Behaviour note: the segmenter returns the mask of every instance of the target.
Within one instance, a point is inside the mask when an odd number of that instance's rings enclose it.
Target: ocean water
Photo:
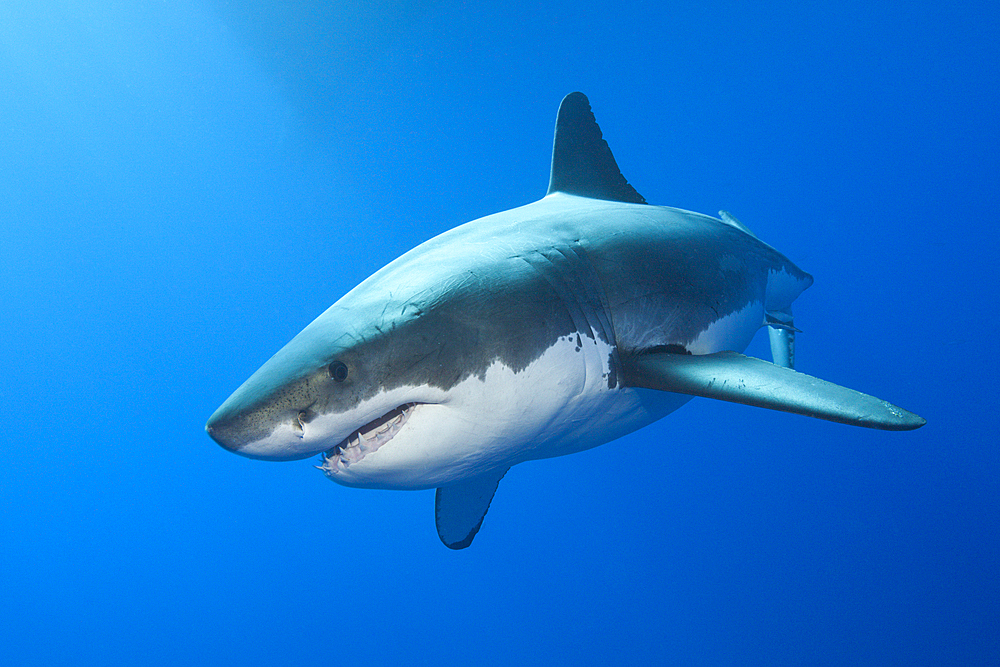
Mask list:
[[[0,583],[0,662],[6,665],[345,664],[455,665],[1000,665],[1000,457],[996,434],[1000,161],[998,10],[993,2],[837,3],[634,2],[600,3],[314,2],[6,0],[0,7]],[[476,543],[460,553],[443,548],[434,532],[433,492],[362,491],[331,484],[309,462],[269,463],[236,457],[214,444],[203,431],[206,418],[257,367],[344,292],[405,250],[462,222],[535,200],[546,192],[555,109],[564,94],[585,91],[625,176],[650,202],[710,213],[727,209],[817,279],[795,305],[798,369],[884,398],[925,416],[928,425],[912,433],[876,432],[703,399],[626,438],[580,454],[517,466],[504,478]],[[763,331],[748,352],[768,357]]]

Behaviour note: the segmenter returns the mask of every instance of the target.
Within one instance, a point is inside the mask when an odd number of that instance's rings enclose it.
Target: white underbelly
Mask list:
[[[565,455],[592,448],[623,436],[656,421],[687,402],[691,396],[621,386],[619,377],[612,379],[611,346],[598,339],[573,335],[560,338],[525,368],[515,370],[496,360],[482,376],[470,376],[447,391],[441,402],[417,406],[404,428],[382,447],[330,478],[349,486],[408,489],[433,488],[525,461]],[[757,327],[759,304],[722,319],[696,340],[699,353],[745,348]]]
[[[451,389],[440,403],[418,405],[400,432],[380,448],[330,478],[348,486],[407,489],[436,487],[527,460],[560,456],[600,445],[649,424],[684,403],[689,397],[638,389],[623,389],[615,382],[609,387],[611,347],[602,341],[574,336],[560,339],[525,368],[516,371],[497,361],[481,376],[470,376]]]

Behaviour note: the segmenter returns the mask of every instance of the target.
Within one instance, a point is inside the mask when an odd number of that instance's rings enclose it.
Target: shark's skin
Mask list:
[[[727,214],[720,219],[673,208],[648,205],[621,175],[582,93],[564,99],[557,122],[549,193],[540,201],[463,224],[418,246],[371,276],[335,303],[259,369],[211,416],[206,429],[224,448],[255,459],[292,460],[323,454],[321,468],[330,479],[346,486],[394,489],[437,488],[438,535],[452,549],[468,546],[479,527],[500,478],[515,463],[581,451],[621,437],[665,416],[697,394],[877,428],[914,429],[924,421],[890,404],[784,368],[725,351],[743,351],[761,325],[771,324],[776,361],[791,366],[791,303],[813,279]]]

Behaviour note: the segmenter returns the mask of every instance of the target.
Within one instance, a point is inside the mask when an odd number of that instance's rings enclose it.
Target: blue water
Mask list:
[[[515,665],[994,665],[1000,662],[1000,457],[996,433],[1000,160],[998,11],[994,3],[763,3],[699,2],[540,3],[374,2],[301,3],[8,0],[0,6],[0,544],[0,662],[6,665],[340,664]],[[268,463],[232,456],[204,435],[206,417],[260,364],[345,291],[406,249],[461,222],[537,199],[546,189],[554,117],[563,94],[585,91],[624,174],[649,201],[713,214],[724,207],[817,279],[796,304],[799,369],[893,401],[926,417],[929,425],[913,433],[877,432],[701,399],[645,430],[583,454],[517,466],[507,475],[473,547],[453,553],[434,534],[433,492],[359,491],[333,485],[307,462]],[[749,352],[767,356],[763,333]]]

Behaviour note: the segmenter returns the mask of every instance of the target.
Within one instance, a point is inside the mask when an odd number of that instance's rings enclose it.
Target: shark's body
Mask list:
[[[793,361],[791,303],[813,279],[727,214],[720,219],[667,207],[650,206],[622,177],[582,93],[564,99],[557,122],[549,194],[538,202],[475,220],[431,239],[384,267],[334,304],[254,374],[210,419],[207,431],[225,448],[256,459],[289,460],[323,453],[322,469],[330,479],[347,486],[405,489],[437,488],[437,521],[440,538],[451,548],[467,547],[478,530],[500,478],[517,462],[573,453],[608,442],[663,417],[697,394],[871,427],[897,429],[917,428],[924,420],[882,401],[790,370]],[[770,324],[775,365],[739,355],[763,324]]]

